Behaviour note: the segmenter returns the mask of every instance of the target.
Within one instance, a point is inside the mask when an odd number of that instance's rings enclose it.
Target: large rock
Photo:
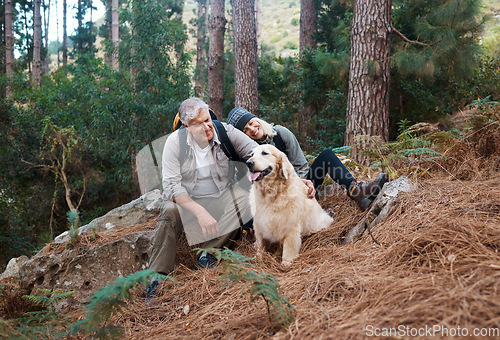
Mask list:
[[[360,238],[363,234],[365,230],[369,229],[371,230],[385,220],[393,212],[396,207],[397,199],[400,194],[404,192],[409,192],[414,190],[415,186],[407,177],[402,176],[396,180],[385,184],[383,188],[371,206],[368,212],[362,220],[354,227],[349,231],[343,241],[343,244],[351,243]]]
[[[163,202],[161,193],[158,189],[147,193],[129,203],[109,211],[107,214],[92,221],[88,224],[79,228],[79,234],[90,232],[101,232],[110,231],[117,228],[127,227],[145,223],[158,215],[161,205]],[[54,238],[54,243],[64,243],[70,240],[69,232],[67,231]]]
[[[47,255],[39,254],[28,260],[20,267],[19,274],[22,287],[28,290],[30,294],[35,294],[38,288],[54,290],[61,289],[65,291],[76,291],[72,298],[79,302],[84,302],[98,289],[110,283],[116,279],[147,268],[152,239],[154,232],[142,232],[101,244],[97,244],[84,251],[77,243],[73,247],[67,247],[61,253]],[[79,228],[79,234],[90,232],[107,232],[119,228],[128,227],[145,223],[157,217],[163,200],[159,190],[154,190],[127,204],[112,210],[105,215],[94,220],[84,227]],[[67,232],[58,236],[54,242],[56,244],[69,241],[69,236]]]
[[[23,255],[17,258],[12,258],[7,265],[7,266],[5,270],[0,276],[0,280],[4,279],[5,278],[13,276],[18,276],[20,267],[23,263],[29,260],[27,256]]]
[[[132,235],[105,244],[93,246],[83,254],[77,254],[78,249],[66,249],[61,253],[42,256],[36,256],[26,262],[21,266],[19,274],[22,286],[32,294],[36,293],[37,288],[41,288],[54,290],[61,289],[65,291],[77,291],[73,296],[78,302],[83,302],[91,296],[94,291],[110,283],[116,279],[147,268],[148,256],[151,245],[152,232]]]

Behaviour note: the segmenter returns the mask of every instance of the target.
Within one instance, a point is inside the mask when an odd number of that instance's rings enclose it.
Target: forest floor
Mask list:
[[[446,157],[428,164],[420,162],[399,170],[399,174],[414,174],[415,190],[398,196],[396,209],[386,220],[353,244],[342,245],[343,236],[365,216],[346,195],[341,188],[319,202],[334,215],[334,222],[330,228],[304,239],[300,256],[288,267],[280,266],[281,253],[279,249],[266,252],[261,261],[251,260],[247,268],[255,273],[266,273],[275,277],[284,296],[293,308],[287,309],[284,302],[283,312],[290,311],[293,318],[288,327],[282,327],[269,317],[269,291],[252,299],[248,291],[252,286],[242,279],[232,283],[225,281],[225,260],[213,270],[193,270],[195,254],[184,240],[179,244],[177,266],[172,275],[176,281],[166,280],[160,284],[160,296],[151,303],[145,302],[145,288],[139,285],[132,293],[133,298],[121,312],[110,319],[109,324],[123,327],[126,339],[363,339],[370,336],[382,338],[500,338],[500,131],[499,124],[487,123],[447,150]],[[100,242],[154,229],[155,221],[109,233]],[[254,257],[252,234],[247,234],[233,249],[245,256]],[[73,314],[77,319],[85,315],[82,310]],[[418,172],[415,168],[427,170]]]
[[[280,329],[269,320],[265,301],[261,297],[251,301],[243,282],[224,286],[220,269],[193,271],[190,256],[181,256],[180,263],[173,275],[178,282],[164,281],[161,295],[153,306],[144,302],[144,289],[137,290],[136,298],[125,313],[114,320],[114,324],[124,326],[128,339],[214,339],[246,339],[269,338],[277,339],[362,338],[372,335],[378,335],[403,338],[414,335],[434,336],[457,335],[472,335],[478,330],[493,337],[499,334],[500,320],[500,180],[498,176],[470,181],[454,180],[441,176],[419,181],[416,191],[403,195],[395,212],[372,232],[373,238],[367,234],[357,243],[341,246],[341,237],[364,216],[342,191],[323,200],[322,205],[335,211],[335,222],[331,227],[304,240],[299,258],[288,268],[280,266],[280,252],[267,253],[261,262],[255,262],[253,270],[270,274],[275,276],[283,292],[295,309],[295,318],[287,329]],[[242,254],[250,257],[254,256],[251,240],[245,239],[235,249]]]

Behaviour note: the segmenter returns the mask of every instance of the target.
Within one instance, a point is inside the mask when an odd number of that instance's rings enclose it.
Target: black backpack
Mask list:
[[[281,151],[287,155],[288,158],[288,154],[287,151],[286,146],[283,140],[279,134],[280,133],[275,133],[277,134],[273,137],[273,141],[276,147]]]

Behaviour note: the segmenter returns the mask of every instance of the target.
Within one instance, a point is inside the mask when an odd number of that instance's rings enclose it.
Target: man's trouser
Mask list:
[[[201,233],[201,228],[197,222],[193,215],[179,205],[171,201],[168,201],[163,204],[159,217],[158,217],[151,255],[149,269],[166,274],[170,273],[173,269],[175,264],[176,251],[178,240],[186,218],[181,218],[183,216],[191,215],[190,220],[195,221],[199,233]],[[218,222],[221,236],[217,238],[201,243],[199,248],[221,248],[230,244],[230,240],[236,237],[240,223],[237,214],[233,198],[229,189],[223,192],[221,196],[216,198],[207,198],[195,199],[195,201],[206,209]],[[251,217],[250,208],[248,202],[249,192],[235,185],[233,190],[237,204],[243,223],[246,223]]]

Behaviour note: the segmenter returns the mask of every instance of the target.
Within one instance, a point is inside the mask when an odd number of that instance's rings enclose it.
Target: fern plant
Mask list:
[[[367,147],[363,152],[364,155],[368,155],[372,161],[371,166],[387,172],[393,180],[399,176],[395,166],[397,164],[402,164],[406,165],[409,172],[409,176],[417,177],[426,173],[430,168],[421,167],[422,164],[428,164],[446,156],[446,151],[459,140],[455,134],[449,131],[437,131],[430,123],[419,123],[411,125],[406,119],[399,123],[400,128],[400,132],[396,140],[392,142],[384,142],[379,136],[357,136],[356,139],[359,143],[363,143]],[[410,167],[413,171],[409,171]]]
[[[65,292],[61,289],[53,291],[48,289],[42,289],[38,288],[37,292],[43,295],[25,295],[22,297],[35,305],[46,308],[43,310],[25,313],[23,317],[16,319],[11,322],[11,333],[14,339],[49,339],[62,338],[66,336],[65,327],[74,319],[65,315],[60,315],[56,313],[56,305],[71,296],[76,291]]]
[[[38,288],[37,291],[45,295],[24,295],[23,297],[32,303],[39,306],[47,308],[47,310],[51,311],[55,311],[57,304],[62,301],[66,299],[76,292],[74,291],[64,292],[61,288],[54,291],[48,289],[44,289]]]
[[[266,273],[260,273],[247,268],[255,266],[248,261],[254,260],[228,249],[219,249],[211,248],[209,249],[195,249],[197,253],[206,252],[210,253],[216,257],[218,261],[222,261],[220,267],[224,275],[220,279],[224,279],[224,284],[243,282],[242,294],[246,289],[250,295],[251,303],[260,297],[262,297],[266,303],[269,320],[274,324],[280,327],[287,328],[291,323],[295,316],[295,309],[289,300],[284,296],[278,283],[274,276]]]
[[[132,290],[137,284],[142,283],[145,288],[152,279],[167,278],[173,280],[171,277],[162,275],[150,270],[144,270],[132,274],[126,277],[121,277],[117,279],[111,284],[100,289],[94,293],[89,304],[86,308],[88,311],[84,318],[71,326],[71,334],[75,336],[78,332],[83,331],[87,334],[92,333],[94,338],[105,338],[114,339],[124,337],[124,332],[123,327],[107,324],[112,316],[122,312],[127,305],[127,300],[131,301],[133,298]]]
[[[74,244],[77,243],[79,238],[78,233],[78,229],[80,226],[80,218],[78,210],[74,209],[71,209],[71,210],[67,212],[67,219],[69,224],[70,244]]]

